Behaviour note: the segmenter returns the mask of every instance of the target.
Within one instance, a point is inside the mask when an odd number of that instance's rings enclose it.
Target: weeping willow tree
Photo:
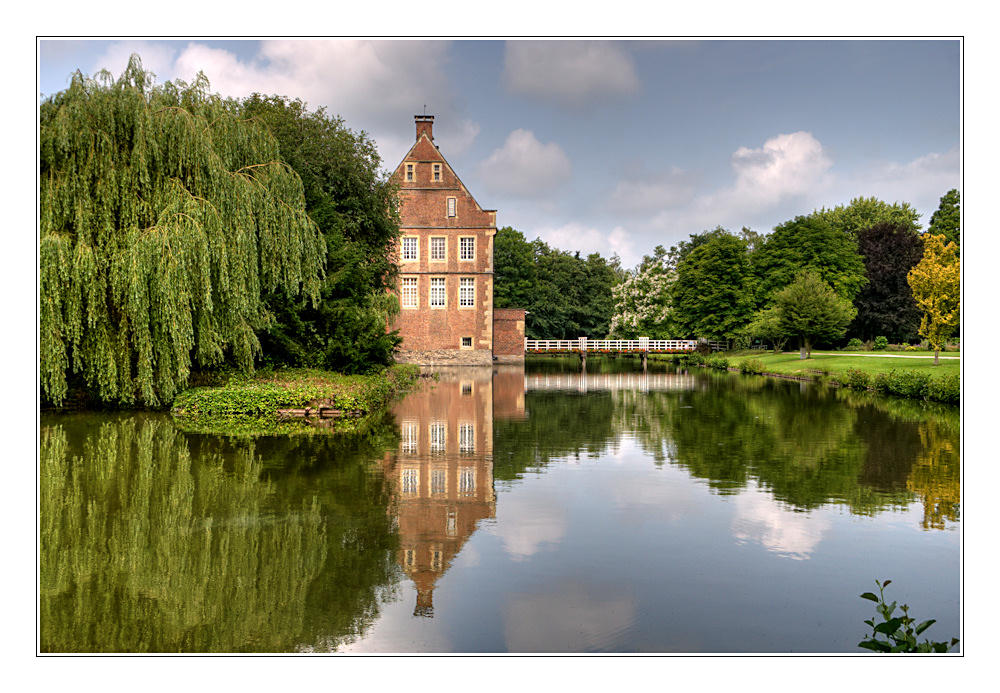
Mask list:
[[[40,375],[43,399],[57,405],[64,401],[71,386],[78,385],[103,403],[165,405],[187,383],[192,367],[210,367],[227,363],[249,371],[260,348],[257,335],[271,320],[261,296],[276,289],[316,298],[323,273],[325,242],[306,213],[301,179],[280,160],[277,144],[265,128],[239,117],[236,103],[208,93],[209,82],[201,72],[190,85],[180,81],[157,86],[135,54],[118,80],[104,70],[91,80],[78,72],[67,89],[48,98],[40,108]]]

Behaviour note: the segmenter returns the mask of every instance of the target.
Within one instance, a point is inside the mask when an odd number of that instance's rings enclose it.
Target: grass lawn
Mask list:
[[[764,363],[767,372],[808,377],[821,373],[830,375],[833,380],[851,368],[872,374],[883,372],[887,373],[893,370],[924,372],[936,378],[947,375],[960,374],[960,360],[942,358],[938,366],[933,366],[933,358],[905,358],[890,356],[875,356],[870,352],[829,352],[813,351],[810,359],[800,360],[798,351],[778,354],[759,351],[735,352],[724,354],[730,361],[730,366],[734,366],[745,358],[754,358]],[[941,356],[959,356],[957,352],[942,352]],[[918,356],[934,355],[930,352],[917,352]],[[902,355],[907,352],[890,352]],[[864,355],[850,355],[852,353]]]

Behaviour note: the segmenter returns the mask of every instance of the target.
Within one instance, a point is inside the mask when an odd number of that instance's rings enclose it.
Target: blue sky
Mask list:
[[[961,187],[961,43],[957,40],[709,40],[646,41],[349,40],[43,40],[39,42],[39,90],[43,95],[62,90],[74,69],[91,75],[103,67],[118,75],[134,51],[161,82],[205,72],[216,92],[236,97],[256,92],[287,95],[342,116],[350,129],[367,132],[376,142],[386,167],[394,169],[414,140],[414,114],[434,114],[437,145],[483,207],[498,210],[498,223],[565,250],[617,254],[628,268],[659,244],[669,247],[695,233],[721,225],[735,232],[745,225],[762,233],[795,216],[864,196],[911,203],[926,225],[945,191]]]

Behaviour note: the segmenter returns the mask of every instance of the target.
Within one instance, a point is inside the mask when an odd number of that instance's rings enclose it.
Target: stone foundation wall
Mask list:
[[[396,350],[395,359],[397,363],[413,364],[424,366],[477,366],[492,365],[493,361],[491,350],[480,349],[476,350],[470,349],[463,350],[450,349],[420,350]]]

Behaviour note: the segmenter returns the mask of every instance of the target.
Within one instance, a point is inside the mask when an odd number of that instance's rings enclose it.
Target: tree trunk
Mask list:
[[[934,358],[934,366],[938,366],[939,364],[939,355],[940,349],[936,347],[935,349]]]
[[[811,351],[811,345],[808,339],[803,337],[804,338],[800,338],[800,360],[806,360],[810,357]]]

